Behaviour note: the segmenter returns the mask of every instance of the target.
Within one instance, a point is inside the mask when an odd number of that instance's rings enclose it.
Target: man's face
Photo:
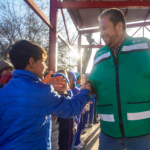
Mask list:
[[[108,20],[110,19],[109,18],[110,16],[108,15],[103,17],[102,17],[99,23],[99,27],[101,36],[105,43],[108,47],[113,47],[113,45],[115,41],[118,37],[118,34],[116,26],[115,28],[112,22]]]
[[[58,92],[58,94],[67,94],[67,90],[69,87],[69,85],[67,81],[65,80],[64,82],[66,83],[61,86],[63,87],[57,87],[59,86],[54,87],[54,90]]]
[[[40,79],[44,79],[44,74],[47,68],[47,65],[45,63],[45,59],[41,59],[37,61],[36,61],[33,69],[33,73],[37,75]]]
[[[4,75],[12,73],[12,68],[8,67],[6,67],[6,69],[1,72],[0,77],[4,76]]]

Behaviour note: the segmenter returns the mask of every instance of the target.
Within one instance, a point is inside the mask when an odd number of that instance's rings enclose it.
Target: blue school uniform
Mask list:
[[[36,75],[28,71],[24,70],[15,70],[13,73],[13,77],[7,85],[0,90],[0,122],[0,149],[5,150],[7,149],[12,150],[51,150],[51,115],[63,118],[70,118],[73,116],[77,116],[82,110],[88,101],[89,99],[89,95],[90,91],[85,89],[80,91],[80,92],[77,96],[73,96],[69,101],[63,96],[58,95],[54,90],[52,86],[47,84],[43,84]]]

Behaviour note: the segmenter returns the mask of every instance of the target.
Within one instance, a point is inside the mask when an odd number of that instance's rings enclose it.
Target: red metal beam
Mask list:
[[[142,27],[142,26],[132,35],[133,37]]]
[[[59,38],[66,44],[71,51],[74,51],[73,47],[69,44],[67,40],[62,36],[60,32],[58,34],[57,32],[58,38]]]
[[[150,8],[144,20],[146,21],[148,17],[150,14]]]
[[[101,48],[106,45],[81,45],[81,48]]]
[[[147,26],[150,25],[150,22],[140,22],[142,23],[137,23],[129,24],[128,23],[127,28],[131,28],[143,26]]]
[[[69,9],[67,9],[68,12],[75,26],[77,30],[78,31],[79,31],[79,27],[75,18],[71,10]]]
[[[52,23],[56,28],[56,31],[50,30],[49,39],[49,64],[48,68],[49,70],[54,72],[54,74],[57,70],[57,33],[56,35],[58,20],[58,16],[57,1],[55,0],[50,0],[50,19]]]
[[[61,9],[60,8],[76,9],[83,8],[81,9],[87,8],[85,9],[92,8],[110,8],[114,7],[117,8],[115,7],[120,8],[135,8],[150,7],[150,2],[148,1],[129,1],[131,2],[125,1],[99,1],[91,2],[83,1],[85,2],[81,1],[75,1],[75,2],[73,1],[69,2],[64,1],[62,2],[57,2],[57,8]]]
[[[92,41],[92,39],[91,39],[87,36],[83,34],[83,35],[91,41]],[[93,40],[93,42],[98,45],[100,45],[98,43]]]
[[[80,35],[77,35],[73,43],[72,44],[73,46],[75,42],[79,36]]]
[[[82,20],[78,10],[76,8],[76,12],[81,25],[84,30],[83,20],[82,22]]]
[[[126,9],[125,14],[125,18],[126,18],[128,11],[128,9]]]
[[[146,26],[150,25],[150,22],[140,22],[142,23],[137,23],[129,24],[128,23],[127,28],[132,28],[137,27]],[[99,32],[99,28],[95,28],[97,29],[83,30],[79,30],[79,33],[82,34],[94,33]]]
[[[34,2],[33,0],[23,0],[28,4],[29,8],[30,6],[31,8],[43,21],[44,23],[45,21],[45,24],[51,28],[53,30],[55,30],[55,28],[51,22],[50,21],[40,9]]]
[[[99,32],[99,28],[94,29],[84,30],[79,30],[79,33],[82,34],[94,33]]]
[[[78,40],[78,52],[79,56],[78,63],[78,68],[77,69],[79,73],[82,73],[82,61],[81,48],[81,35],[79,35]]]
[[[66,23],[64,15],[62,8],[61,11],[64,23],[67,36],[68,40],[69,44],[70,42],[69,36]]]

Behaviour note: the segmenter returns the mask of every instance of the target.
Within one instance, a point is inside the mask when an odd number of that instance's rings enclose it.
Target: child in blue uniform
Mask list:
[[[57,77],[51,78],[48,74],[42,83],[44,77],[44,73],[47,67],[45,63],[45,60],[47,56],[45,50],[39,46],[25,40],[20,40],[10,47],[9,56],[12,63],[15,69],[12,78],[7,85],[0,89],[0,123],[1,127],[0,132],[0,149],[5,150],[9,149],[10,150],[51,150],[51,114],[58,117],[65,118],[70,118],[79,115],[82,110],[86,104],[89,100],[89,96],[91,88],[90,84],[86,84],[82,86],[82,90],[80,90],[79,94],[73,97],[69,100],[64,96],[58,95],[50,84],[61,86],[64,80],[62,77]]]
[[[59,131],[58,138],[58,143],[54,143],[54,144],[58,144],[59,150],[71,150],[73,139],[73,118],[66,119],[58,117],[57,119],[57,123],[53,124],[52,125],[52,131],[54,127],[55,129],[55,127],[58,122],[58,133]],[[62,76],[65,80],[65,84],[60,87],[55,87],[54,90],[58,92],[58,94],[62,95],[68,99],[69,100],[70,98],[67,92],[70,83],[68,79],[64,74],[60,73],[56,73],[53,77]],[[55,150],[57,150],[53,148],[58,146],[55,145],[55,147],[52,142],[52,149]],[[54,135],[55,137],[55,133],[52,133],[52,140]]]

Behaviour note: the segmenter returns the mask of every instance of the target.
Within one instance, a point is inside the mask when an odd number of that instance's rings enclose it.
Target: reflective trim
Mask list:
[[[127,116],[128,120],[138,120],[150,118],[150,111],[143,111],[145,112],[133,113],[127,113]]]
[[[122,52],[126,52],[142,49],[140,50],[145,49],[149,49],[148,44],[147,43],[143,43],[141,44],[137,44],[129,46],[123,46],[122,51]]]
[[[109,52],[102,54],[102,55],[95,59],[94,64],[94,65],[99,62],[110,57],[110,52]]]
[[[115,122],[114,115],[113,114],[107,115],[109,114],[98,114],[101,120],[111,122]]]

